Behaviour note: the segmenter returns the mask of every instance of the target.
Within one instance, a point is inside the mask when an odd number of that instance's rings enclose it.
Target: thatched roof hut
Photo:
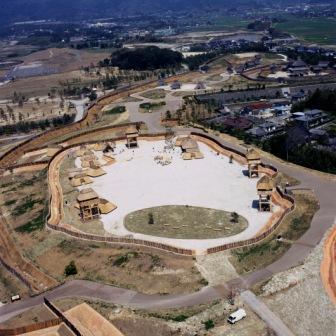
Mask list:
[[[84,154],[81,158],[81,160],[82,162],[87,161],[92,161],[97,159],[97,158],[93,153],[91,154]]]
[[[94,182],[92,180],[85,172],[83,172],[76,175],[75,175],[71,181],[71,185],[74,187],[78,187],[84,185],[86,185]]]
[[[82,168],[71,168],[67,170],[68,174],[68,177],[70,180],[83,171]]]
[[[175,142],[175,146],[180,147],[182,143],[182,141],[186,138],[188,138],[186,136],[182,137],[183,136],[179,136],[179,138],[178,136]]]
[[[99,207],[101,213],[103,214],[107,214],[115,210],[117,207],[116,205],[104,199],[100,198]]]
[[[198,145],[196,141],[189,137],[186,137],[186,138],[182,140],[181,146],[182,150],[186,151],[189,150],[193,150],[198,151]]]
[[[87,168],[86,174],[91,177],[98,177],[106,174],[106,173],[102,168],[95,166],[93,167],[92,167],[88,169]]]
[[[96,199],[99,200],[98,194],[91,188],[85,188],[80,191],[78,197],[77,195],[77,200],[79,203],[82,202],[94,200]]]
[[[182,159],[185,160],[191,160],[192,158],[192,154],[187,152],[183,153],[182,154]]]
[[[106,145],[105,143],[97,143],[95,144],[94,144],[91,146],[92,150],[97,151],[103,151],[105,149]]]
[[[131,125],[127,127],[125,131],[127,137],[128,136],[133,136],[138,135],[139,132],[138,131],[135,125]]]
[[[274,182],[272,178],[267,175],[265,175],[258,181],[257,186],[258,193],[271,192],[273,191],[274,187]]]
[[[249,161],[260,161],[261,159],[259,154],[255,149],[251,148],[249,149],[248,150],[246,154],[246,159]]]

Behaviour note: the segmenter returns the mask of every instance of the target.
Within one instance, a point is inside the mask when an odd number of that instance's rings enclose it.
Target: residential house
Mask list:
[[[316,110],[312,110],[304,112],[303,111],[300,115],[299,113],[294,114],[294,120],[297,124],[302,126],[308,129],[313,128],[324,123],[329,120],[328,115],[320,110],[314,109]]]

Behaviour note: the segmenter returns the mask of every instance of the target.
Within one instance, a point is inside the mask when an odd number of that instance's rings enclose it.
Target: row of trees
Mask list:
[[[184,63],[186,63],[191,71],[197,70],[200,66],[211,60],[219,54],[216,52],[210,52],[208,53],[207,53],[191,56],[185,58]]]
[[[288,50],[285,52],[289,59],[297,60],[300,59],[310,65],[316,65],[321,61],[326,61],[330,62],[331,67],[332,66],[336,64],[336,62],[333,56],[327,56],[322,54],[316,53],[304,52],[300,52],[293,50]]]
[[[2,126],[0,128],[0,134],[6,135],[18,133],[28,133],[32,131],[39,130],[45,130],[52,127],[57,127],[71,123],[74,121],[75,115],[64,114],[63,116],[51,118],[52,119],[47,119],[36,121],[26,121],[28,122],[21,121],[15,124]]]
[[[313,169],[329,173],[336,174],[336,154],[335,152],[319,148],[309,143],[305,144],[297,144],[289,143],[289,139],[288,134],[282,134],[284,135],[275,136],[265,141],[261,144],[263,149],[270,152],[275,155],[285,160]]]
[[[322,89],[317,89],[303,101],[297,103],[292,106],[292,112],[302,111],[305,109],[320,109],[324,111],[331,112],[331,114],[336,115],[336,90],[330,89],[320,90]]]

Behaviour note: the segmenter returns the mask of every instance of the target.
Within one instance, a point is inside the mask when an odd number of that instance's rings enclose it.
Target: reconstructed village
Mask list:
[[[238,0],[235,11],[231,0],[224,5],[186,4],[181,0],[178,8],[162,3],[141,5],[147,14],[133,14],[140,6],[136,0],[127,0],[127,10],[110,1],[116,12],[104,19],[105,4],[93,5],[91,13],[79,14],[73,22],[60,6],[50,7],[51,15],[43,5],[28,17],[0,18],[0,335],[101,336],[201,336],[336,335],[336,42],[330,30],[336,29],[334,3],[275,3],[271,0],[253,4]]]

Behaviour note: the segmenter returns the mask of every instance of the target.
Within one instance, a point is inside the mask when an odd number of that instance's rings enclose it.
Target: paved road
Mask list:
[[[71,100],[70,102],[74,104],[76,109],[76,116],[74,120],[74,122],[77,122],[83,119],[85,115],[85,105],[88,101],[87,99],[84,99],[80,100]]]
[[[273,313],[267,306],[254,295],[251,291],[248,290],[241,293],[241,297],[244,302],[249,305],[252,310],[275,332],[279,336],[295,336],[289,329],[281,320],[278,316]]]
[[[196,305],[209,302],[222,297],[224,290],[220,288],[206,287],[202,288],[199,292],[189,294],[177,295],[149,295],[138,293],[134,291],[83,280],[73,280],[45,294],[40,295],[0,307],[0,323],[26,310],[43,303],[44,296],[51,300],[68,297],[80,297],[90,299],[101,300],[117,304],[125,305],[130,307],[146,309],[165,308],[176,308]]]

